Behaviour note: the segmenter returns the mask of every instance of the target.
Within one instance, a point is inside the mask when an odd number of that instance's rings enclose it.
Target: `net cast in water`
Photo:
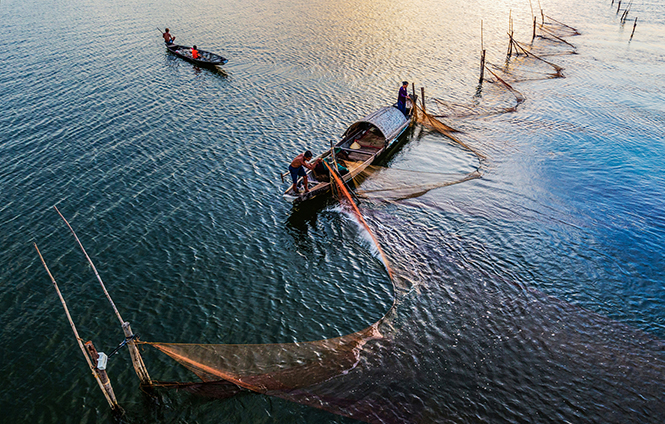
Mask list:
[[[306,342],[267,344],[196,344],[144,342],[169,356],[194,373],[202,383],[166,383],[154,382],[155,386],[182,388],[189,391],[219,397],[228,397],[238,392],[237,387],[259,393],[275,396],[369,422],[387,422],[377,409],[363,402],[356,402],[336,396],[321,395],[326,392],[321,384],[338,376],[348,373],[360,364],[365,345],[372,340],[379,340],[384,337],[378,328],[395,307],[395,301],[383,318],[362,331],[336,338]],[[346,210],[371,237],[392,283],[392,270],[376,238],[364,219],[340,175],[324,161],[331,177],[333,193]]]

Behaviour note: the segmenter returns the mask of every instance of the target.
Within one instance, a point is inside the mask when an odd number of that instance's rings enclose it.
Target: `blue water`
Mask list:
[[[404,78],[426,88],[428,111],[438,112],[434,98],[470,105],[513,105],[513,98],[498,85],[486,82],[477,95],[481,19],[489,62],[504,65],[509,14],[513,15],[516,39],[531,44],[531,14],[528,3],[520,2],[309,2],[248,1],[242,2],[43,2],[9,0],[0,4],[4,46],[0,51],[0,194],[0,359],[0,407],[7,422],[94,422],[111,420],[111,413],[88,371],[51,284],[31,243],[36,242],[61,288],[82,337],[109,353],[124,337],[88,265],[53,205],[70,220],[123,314],[143,340],[200,343],[277,343],[330,338],[360,330],[380,319],[397,299],[384,327],[387,339],[366,346],[360,367],[319,387],[320,392],[359,405],[353,419],[270,396],[246,393],[221,401],[163,389],[153,398],[142,394],[125,350],[110,360],[109,373],[127,422],[355,422],[374,410],[384,422],[665,422],[665,254],[665,82],[665,7],[657,2],[634,2],[625,26],[609,2],[541,2],[546,14],[577,28],[583,35],[569,38],[577,53],[546,57],[564,68],[565,79],[542,79],[544,67],[526,59],[511,59],[511,70],[537,79],[513,84],[527,99],[515,112],[443,119],[463,132],[459,137],[487,157],[482,161],[439,134],[417,126],[404,135],[402,148],[384,160],[382,178],[401,182],[404,170],[421,171],[424,184],[437,172],[462,176],[479,168],[483,177],[393,202],[365,199],[359,205],[396,271],[396,291],[360,230],[331,201],[297,209],[282,201],[279,173],[304,148],[320,153],[355,120],[393,101]],[[193,44],[230,58],[218,71],[197,68],[168,54],[156,29],[167,25],[182,44]],[[144,357],[154,379],[190,381],[196,378],[170,359],[146,347]],[[532,48],[545,54],[570,51],[556,43],[536,38]],[[629,41],[634,17],[639,17],[634,37]]]

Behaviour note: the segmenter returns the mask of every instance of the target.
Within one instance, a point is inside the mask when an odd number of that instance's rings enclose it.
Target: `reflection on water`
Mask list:
[[[362,211],[395,269],[397,294],[356,228],[333,209],[330,201],[294,208],[282,202],[280,176],[291,157],[303,150],[324,151],[353,121],[393,101],[404,78],[426,88],[427,98],[487,110],[514,106],[515,97],[497,84],[484,84],[477,98],[480,19],[489,63],[505,67],[508,17],[512,12],[516,39],[529,46],[532,19],[528,5],[510,2],[323,2],[131,3],[122,0],[111,5],[93,1],[82,4],[7,1],[0,4],[5,44],[0,72],[1,127],[0,224],[1,377],[0,404],[8,422],[83,422],[107,420],[109,413],[88,372],[31,243],[36,240],[62,290],[81,334],[109,353],[124,338],[80,253],[50,208],[55,204],[69,217],[122,312],[143,340],[211,344],[255,344],[302,342],[339,337],[362,330],[391,310],[379,329],[384,338],[369,341],[360,349],[356,367],[298,392],[259,395],[218,385],[214,403],[186,392],[158,391],[157,398],[143,397],[125,351],[109,360],[109,373],[129,422],[352,422],[351,416],[371,422],[662,422],[663,412],[663,253],[663,77],[658,54],[663,42],[662,4],[632,5],[640,20],[632,42],[607,3],[541,2],[546,13],[580,29],[576,55],[543,56],[563,67],[565,79],[542,80],[543,69],[522,59],[510,60],[514,86],[527,99],[514,113],[453,116],[444,122],[462,131],[459,139],[485,154],[482,178],[435,188],[398,202],[361,201]],[[407,175],[467,175],[479,166],[476,158],[449,140],[426,129],[414,128],[401,147],[379,164],[387,169],[364,180],[359,189],[370,191],[373,184],[403,184]],[[230,59],[219,71],[200,69],[167,54],[154,27],[167,24],[182,43],[193,43]],[[189,382],[193,375],[162,354],[144,351],[153,378]],[[552,41],[535,39],[532,49],[546,55]],[[427,110],[434,113],[438,103],[430,99]]]

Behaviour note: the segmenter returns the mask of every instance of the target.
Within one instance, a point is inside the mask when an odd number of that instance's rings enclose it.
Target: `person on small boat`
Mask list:
[[[297,187],[298,177],[302,176],[303,178],[304,191],[305,193],[309,192],[308,185],[308,178],[306,173],[305,168],[312,170],[314,170],[315,166],[320,162],[320,159],[317,159],[314,164],[308,163],[311,159],[313,154],[308,150],[303,153],[297,156],[292,162],[289,166],[289,170],[293,181],[292,190],[296,193],[300,193]]]
[[[191,54],[193,59],[199,59],[200,57],[198,50],[196,45],[193,45],[192,49],[191,47]]]
[[[172,45],[174,42],[175,38],[176,37],[171,35],[168,28],[165,28],[165,32],[163,33],[163,37],[167,45]]]
[[[408,83],[407,81],[403,81],[402,86],[399,90],[397,106],[400,111],[406,116],[407,115],[406,108],[406,102],[408,97],[408,93],[407,89],[408,87]]]

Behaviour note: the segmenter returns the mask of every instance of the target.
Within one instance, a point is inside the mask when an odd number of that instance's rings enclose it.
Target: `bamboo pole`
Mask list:
[[[412,110],[413,118],[417,123],[417,108],[416,99],[415,88],[415,84],[416,83],[412,82],[412,97],[411,101],[412,105]]]
[[[533,6],[531,0],[529,0],[530,9],[531,11],[531,15],[532,17],[536,15],[534,15]]]
[[[540,29],[545,32],[550,36],[557,40],[570,46],[573,48],[577,48],[574,45],[567,41],[556,35],[546,28],[545,29],[544,27]]]
[[[37,246],[36,243],[33,243],[42,263],[48,274],[64,309],[68,320],[79,346],[94,377],[113,411],[118,412],[122,411],[121,407],[118,404],[112,391],[108,391],[103,383],[96,367],[92,362],[90,357],[80,337],[69,311],[65,301],[54,278],[45,262],[42,255]]]
[[[574,35],[580,35],[579,31],[575,28],[561,22],[551,17],[546,15],[548,18],[554,22],[558,23],[558,24],[568,28],[574,32]]]
[[[510,11],[509,14],[509,28],[508,32],[509,38],[509,45],[507,55],[509,59],[512,55],[513,47],[513,28],[512,15],[512,11]]]
[[[544,24],[544,14],[541,4],[540,6],[540,0],[539,1],[539,2],[538,2],[541,15],[541,26],[545,25]]]
[[[101,369],[96,364],[95,369],[100,378],[100,382],[101,382],[105,390],[109,395],[109,396],[117,405],[117,401],[114,392],[107,374],[106,369]],[[84,344],[90,355],[90,359],[94,362],[99,358],[99,354],[94,346],[92,341],[89,341]]]
[[[426,116],[425,96],[425,91],[424,87],[421,87],[421,94],[422,98],[421,99],[423,112]]]
[[[481,19],[481,52],[480,71],[479,84],[482,84],[484,77],[485,60],[486,50],[484,49],[483,26],[483,22]]]
[[[482,83],[484,79],[485,59],[486,54],[486,50],[483,49],[481,53],[480,69],[480,73],[479,84],[483,84]]]
[[[56,207],[55,205],[54,208],[66,224],[82,250],[88,262],[92,268],[97,279],[122,326],[125,337],[129,339],[127,344],[135,371],[140,380],[142,385],[151,385],[152,383],[146,367],[142,359],[131,330],[129,322],[125,322],[122,318],[119,312],[105,286],[97,270],[75,232],[69,223]]]

